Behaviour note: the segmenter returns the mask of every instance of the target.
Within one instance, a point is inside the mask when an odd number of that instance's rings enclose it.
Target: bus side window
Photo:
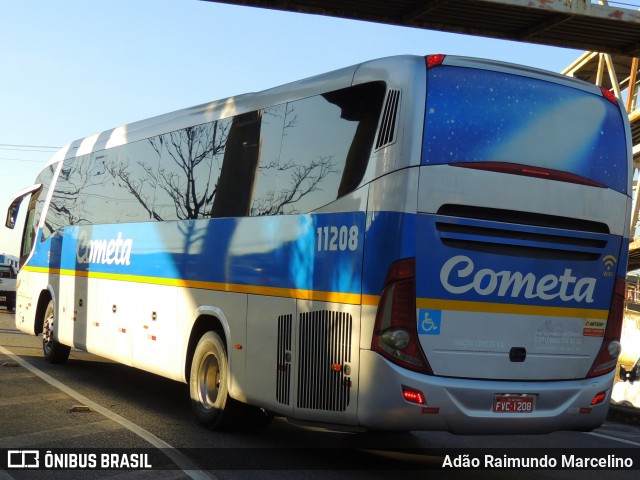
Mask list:
[[[248,215],[251,207],[251,198],[258,166],[260,147],[260,135],[262,111],[253,111],[233,117],[228,134],[217,190],[212,206],[211,217],[240,217]]]
[[[163,147],[154,204],[154,212],[163,220],[201,219],[209,216],[216,193],[216,188],[230,124],[230,120],[221,120],[191,127],[161,135]]]
[[[81,157],[65,159],[53,193],[45,222],[46,226],[45,237],[50,234],[69,225],[76,225],[81,217],[85,214],[79,194],[87,180],[87,172],[86,170],[89,159],[89,154]]]
[[[284,123],[284,130],[278,170],[277,187],[271,212],[288,214],[307,213],[326,205],[356,188],[362,179],[369,159],[385,92],[385,85],[381,81],[347,88],[288,103]]]
[[[157,179],[160,159],[162,152],[162,143],[159,136],[120,146],[117,151],[117,158],[110,156],[105,166],[112,190],[110,196],[114,206],[110,223],[144,222],[150,220],[162,220],[153,212],[153,206],[157,184]]]
[[[254,188],[250,214],[253,216],[270,215],[274,214],[274,198],[284,126],[286,103],[267,108],[263,110],[260,134],[260,160]]]

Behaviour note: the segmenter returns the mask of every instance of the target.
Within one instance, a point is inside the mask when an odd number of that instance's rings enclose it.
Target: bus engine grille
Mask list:
[[[298,384],[297,407],[301,408],[334,411],[345,411],[350,401],[351,380],[348,374],[350,374],[352,318],[349,314],[343,312],[327,311],[319,311],[300,314]]]
[[[277,370],[276,397],[278,402],[282,404],[289,405],[290,401],[291,367],[291,337],[292,321],[293,315],[289,314],[278,317],[278,334],[277,357],[278,366]]]

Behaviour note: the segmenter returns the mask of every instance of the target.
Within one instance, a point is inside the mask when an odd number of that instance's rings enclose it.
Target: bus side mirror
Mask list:
[[[14,229],[16,225],[20,204],[20,201],[14,201],[10,206],[9,206],[6,219],[5,226],[10,229]]]
[[[8,209],[5,224],[6,227],[10,229],[14,229],[16,225],[20,206],[24,197],[37,191],[42,187],[42,184],[38,183],[40,184],[35,184],[19,193],[14,197]]]

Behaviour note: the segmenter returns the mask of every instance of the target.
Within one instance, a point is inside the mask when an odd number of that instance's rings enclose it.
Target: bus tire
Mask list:
[[[66,362],[70,353],[70,347],[62,344],[55,340],[55,313],[53,301],[50,300],[45,311],[43,322],[43,350],[45,359],[50,363],[55,364],[62,364]]]
[[[229,430],[240,427],[242,422],[241,416],[243,404],[230,397],[228,391],[228,382],[229,378],[228,361],[225,344],[217,333],[209,331],[201,337],[195,350],[192,362],[189,383],[192,409],[199,423],[212,430]]]

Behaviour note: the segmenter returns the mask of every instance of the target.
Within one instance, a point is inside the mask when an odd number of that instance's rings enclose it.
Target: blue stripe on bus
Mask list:
[[[477,251],[445,243],[452,236],[438,231],[435,224],[439,217],[395,212],[368,212],[342,213],[218,219],[176,222],[142,223],[67,227],[38,245],[28,267],[82,275],[159,281],[166,280],[225,285],[263,287],[267,293],[271,289],[286,289],[299,292],[327,292],[338,294],[375,297],[380,295],[389,266],[398,259],[415,257],[417,277],[416,297],[448,301],[500,303],[550,307],[608,310],[616,272],[622,270],[627,260],[620,257],[623,238],[593,233],[593,239],[606,240],[597,260],[565,260],[538,258]],[[547,233],[543,228],[527,227],[528,231]],[[575,236],[585,238],[591,235],[576,232]],[[593,247],[583,249],[583,253],[592,254]],[[375,303],[370,297],[365,303]]]
[[[365,214],[361,212],[289,216],[233,218],[176,222],[142,223],[66,227],[38,245],[29,266],[85,274],[109,274],[222,283],[357,294],[361,293],[362,258]]]

